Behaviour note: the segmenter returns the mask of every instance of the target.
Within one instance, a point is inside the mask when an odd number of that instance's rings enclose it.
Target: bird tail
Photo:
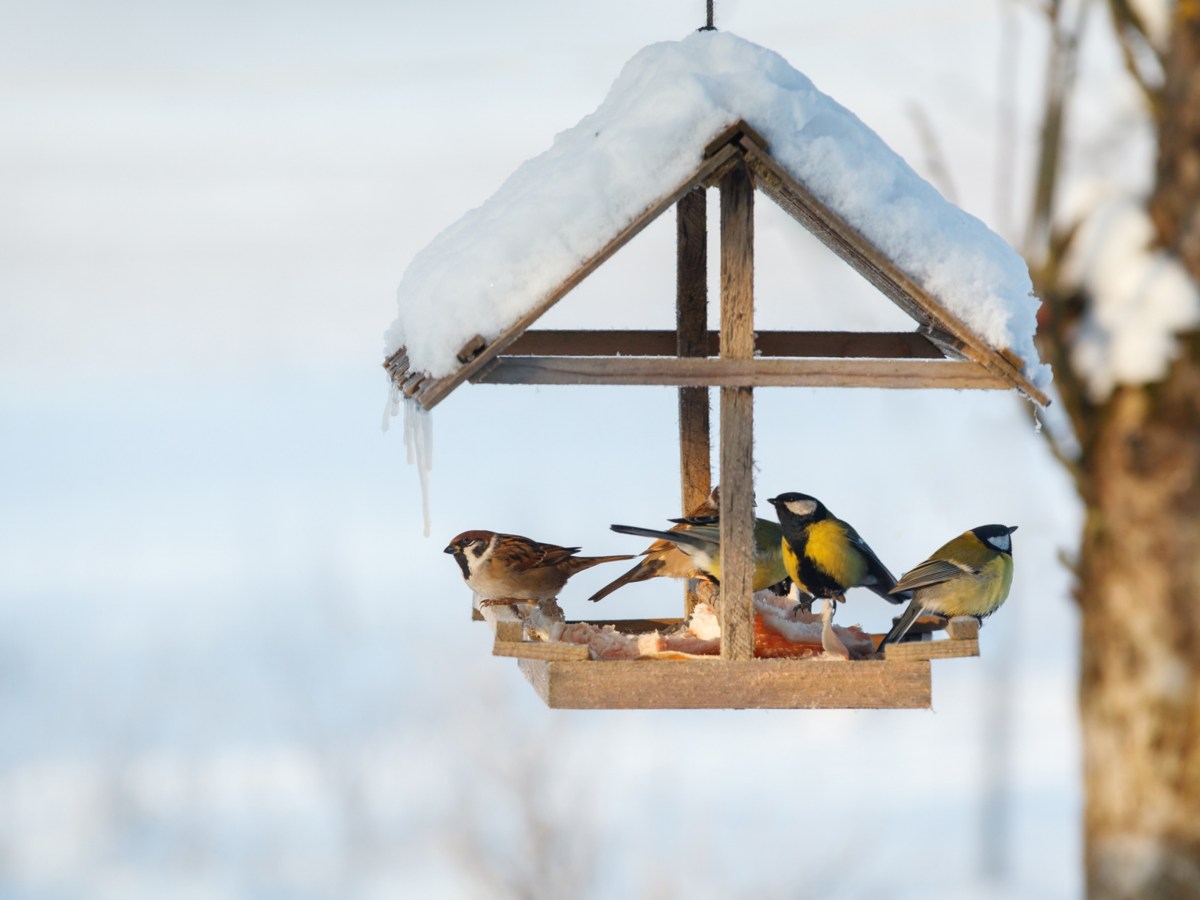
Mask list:
[[[691,525],[710,525],[719,524],[719,516],[714,514],[707,515],[695,515],[669,519],[672,523]]]
[[[900,640],[908,631],[924,610],[922,605],[912,601],[896,621],[891,629],[880,642],[878,651],[882,652],[886,645]]]
[[[581,571],[606,562],[628,560],[636,557],[627,553],[626,555],[615,555],[595,557],[572,557],[569,562],[570,564],[570,574],[573,575]]]
[[[628,571],[596,592],[588,599],[593,602],[597,602],[623,586],[653,578],[662,567],[664,563],[659,559],[644,559]]]
[[[667,531],[631,526],[613,524],[609,527],[614,531],[620,533],[654,538],[666,540],[676,545],[683,544],[700,549],[710,549],[715,542],[685,531]]]
[[[895,604],[911,601],[914,595],[912,591],[908,591],[892,592],[886,584],[879,584],[877,585],[868,585],[869,589],[889,602]],[[891,589],[895,588],[895,582],[892,582]]]

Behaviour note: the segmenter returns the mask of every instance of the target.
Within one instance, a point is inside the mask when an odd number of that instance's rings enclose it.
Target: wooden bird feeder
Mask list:
[[[1043,406],[1049,399],[1022,374],[1022,361],[1011,352],[993,349],[861,233],[794,179],[772,156],[766,141],[744,122],[738,120],[707,146],[701,163],[689,177],[671,187],[523,317],[492,338],[475,337],[460,349],[458,371],[439,379],[411,369],[403,347],[384,362],[391,379],[404,396],[429,410],[462,383],[529,385],[668,385],[678,387],[682,509],[694,508],[711,490],[708,387],[720,387],[719,483],[722,559],[719,657],[608,662],[590,659],[586,645],[530,640],[520,620],[505,607],[489,607],[484,615],[495,631],[494,655],[518,657],[521,670],[548,706],[559,708],[930,708],[931,699],[930,659],[978,655],[977,623],[955,619],[946,639],[889,645],[884,659],[853,660],[756,658],[754,610],[751,595],[753,563],[753,390],[762,386],[1016,389]],[[754,188],[759,189],[916,321],[916,331],[896,333],[754,331]],[[537,319],[655,219],[674,206],[677,220],[677,326],[675,331],[529,331]],[[720,331],[707,330],[707,190],[716,187],[720,198]],[[639,632],[665,623],[634,620],[610,622],[619,630]]]

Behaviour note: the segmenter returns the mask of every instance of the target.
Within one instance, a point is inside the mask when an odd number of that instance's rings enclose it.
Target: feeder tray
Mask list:
[[[883,659],[842,660],[810,656],[809,644],[797,648],[806,658],[763,658],[782,652],[787,642],[756,624],[756,658],[744,660],[722,660],[717,655],[648,659],[593,660],[587,644],[531,639],[517,610],[508,604],[476,608],[476,617],[486,621],[494,631],[493,655],[517,658],[520,670],[548,707],[565,709],[756,708],[795,709],[850,708],[888,708],[925,709],[931,707],[931,660],[979,656],[978,622],[969,616],[946,621],[923,617],[909,634],[917,638],[886,646]],[[678,625],[679,619],[589,620],[588,625],[611,626],[621,633],[634,635]],[[930,639],[936,631],[945,628],[946,638]],[[877,648],[883,635],[869,635]]]

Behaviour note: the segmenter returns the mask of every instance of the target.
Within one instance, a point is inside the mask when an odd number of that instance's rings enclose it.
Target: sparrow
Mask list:
[[[453,555],[468,586],[482,598],[481,606],[519,602],[538,603],[556,598],[568,579],[579,572],[605,562],[632,559],[632,555],[589,557],[576,556],[580,549],[539,542],[523,536],[480,530],[470,530],[457,535],[442,552]]]
[[[641,553],[642,558],[635,566],[588,598],[595,603],[623,586],[657,577],[682,578],[701,578],[704,574],[691,559],[671,541],[659,538]],[[719,487],[714,487],[708,497],[688,513],[688,518],[715,516],[719,510]],[[686,520],[681,520],[669,530],[673,532],[680,532],[690,528]]]
[[[866,587],[893,604],[910,598],[911,594],[892,594],[897,581],[851,525],[835,517],[817,498],[791,491],[768,500],[776,509],[782,532],[782,551],[787,573],[800,589],[816,597],[844,602],[846,590],[855,587]]]
[[[971,529],[942,546],[926,560],[901,577],[892,592],[912,592],[912,598],[908,606],[882,640],[879,649],[902,638],[919,616],[930,612],[948,618],[971,615],[981,621],[1004,603],[1011,588],[1013,569],[1011,534],[1018,527],[992,524]]]
[[[689,557],[696,568],[712,580],[719,583],[721,572],[720,539],[720,524],[715,516],[670,520],[687,527],[680,531],[665,531],[625,525],[610,525],[612,530],[620,533],[652,537],[670,542]],[[757,591],[777,585],[788,577],[781,550],[782,533],[776,523],[763,519],[756,519],[754,528],[755,548],[753,590]]]

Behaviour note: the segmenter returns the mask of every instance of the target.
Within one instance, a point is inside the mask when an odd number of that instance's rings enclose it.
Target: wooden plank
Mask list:
[[[589,647],[585,644],[577,644],[555,641],[504,641],[496,640],[493,645],[493,656],[510,657],[525,659],[556,660],[590,660]]]
[[[677,203],[677,270],[675,351],[679,357],[705,357],[708,351],[707,306],[707,217],[705,188],[695,187]],[[679,387],[678,394],[681,495],[681,512],[685,515],[704,501],[711,491],[709,391],[707,387]],[[690,583],[684,583],[684,613],[689,616],[699,599]]]
[[[721,657],[726,660],[751,660],[754,652],[753,616],[754,524],[753,445],[753,392],[751,387],[722,387],[720,397],[720,495],[721,589],[718,613],[721,629]],[[752,361],[754,352],[754,289],[753,276],[754,254],[753,184],[745,165],[737,165],[722,178],[720,187],[721,289],[721,359],[727,361]]]
[[[972,616],[961,616],[952,618],[948,622],[946,628],[947,636],[952,640],[978,640],[980,624],[979,620]]]
[[[753,528],[754,513],[753,454],[753,388],[721,388],[720,405],[720,535],[721,559],[719,616],[722,639],[722,657],[726,659],[750,659],[753,655],[753,606],[752,602],[755,547]]]
[[[471,381],[484,384],[576,385],[654,385],[742,387],[863,387],[897,389],[936,388],[967,389],[1012,389],[1011,381],[987,370],[972,360],[750,359],[683,359],[667,357],[500,357],[495,359]]]
[[[399,387],[403,381],[409,368],[409,359],[407,355],[406,348],[402,347],[385,360],[384,367],[389,374],[392,381]]]
[[[938,301],[916,284],[862,235],[794,179],[766,153],[758,150],[751,144],[746,147],[746,160],[756,176],[758,186],[782,208],[904,310],[919,321],[951,335],[963,344],[965,353],[991,371],[1008,379],[1011,384],[1043,406],[1049,405],[1049,398],[1025,378],[1020,368],[999,352],[988,346]]]
[[[723,178],[720,187],[721,289],[720,346],[722,359],[748,359],[754,356],[754,285],[753,278],[754,256],[754,188],[749,171],[744,165],[737,165]]]
[[[524,634],[523,622],[511,605],[492,605],[480,607],[476,601],[475,608],[484,620],[492,627],[496,642],[519,642],[523,640]]]
[[[600,628],[611,625],[614,629],[623,634],[641,634],[668,629],[678,625],[682,620],[678,618],[644,618],[640,619],[602,619],[568,620],[567,624],[574,624],[579,621],[585,621]]]
[[[742,145],[748,142],[765,151],[768,145],[764,138],[747,123],[743,120],[739,120],[726,128],[707,144],[704,151],[705,157],[709,157],[723,148],[727,144],[735,143]]]
[[[420,387],[427,379],[424,373],[420,372],[414,372],[406,376],[399,386],[401,391],[405,397],[410,398],[418,391]]]
[[[887,661],[898,660],[905,661],[914,660],[924,660],[967,657],[976,657],[980,655],[978,640],[954,639],[905,642],[888,644],[883,650]]]
[[[580,662],[521,659],[518,665],[544,702],[551,708],[594,709],[655,709],[746,708],[803,709],[832,708],[894,708],[927,709],[931,706],[930,662],[922,660],[897,662],[881,660],[846,661],[819,659],[791,660],[714,660],[688,660],[594,661]]]
[[[660,215],[695,187],[704,183],[712,173],[718,170],[741,153],[740,148],[729,145],[701,163],[695,172],[661,197],[615,235],[607,244],[591,257],[526,313],[491,340],[487,347],[474,358],[450,375],[437,379],[428,379],[414,398],[426,409],[431,409],[459,385],[468,379],[500,353],[535,321]]]
[[[406,347],[402,347],[386,358],[383,365],[385,369],[404,368],[408,368],[408,359]]]
[[[505,351],[505,356],[638,356],[659,357],[680,356],[693,357],[720,355],[720,336],[718,331],[707,331],[704,346],[696,348],[689,337],[688,352],[679,352],[679,332],[664,330],[530,330],[521,335]],[[929,337],[919,332],[868,332],[822,331],[811,332],[757,331],[755,335],[754,356],[759,357],[874,358],[883,359],[943,359],[946,355]]]
[[[458,352],[456,356],[460,363],[468,363],[487,347],[487,341],[480,335],[475,335],[468,340]]]

